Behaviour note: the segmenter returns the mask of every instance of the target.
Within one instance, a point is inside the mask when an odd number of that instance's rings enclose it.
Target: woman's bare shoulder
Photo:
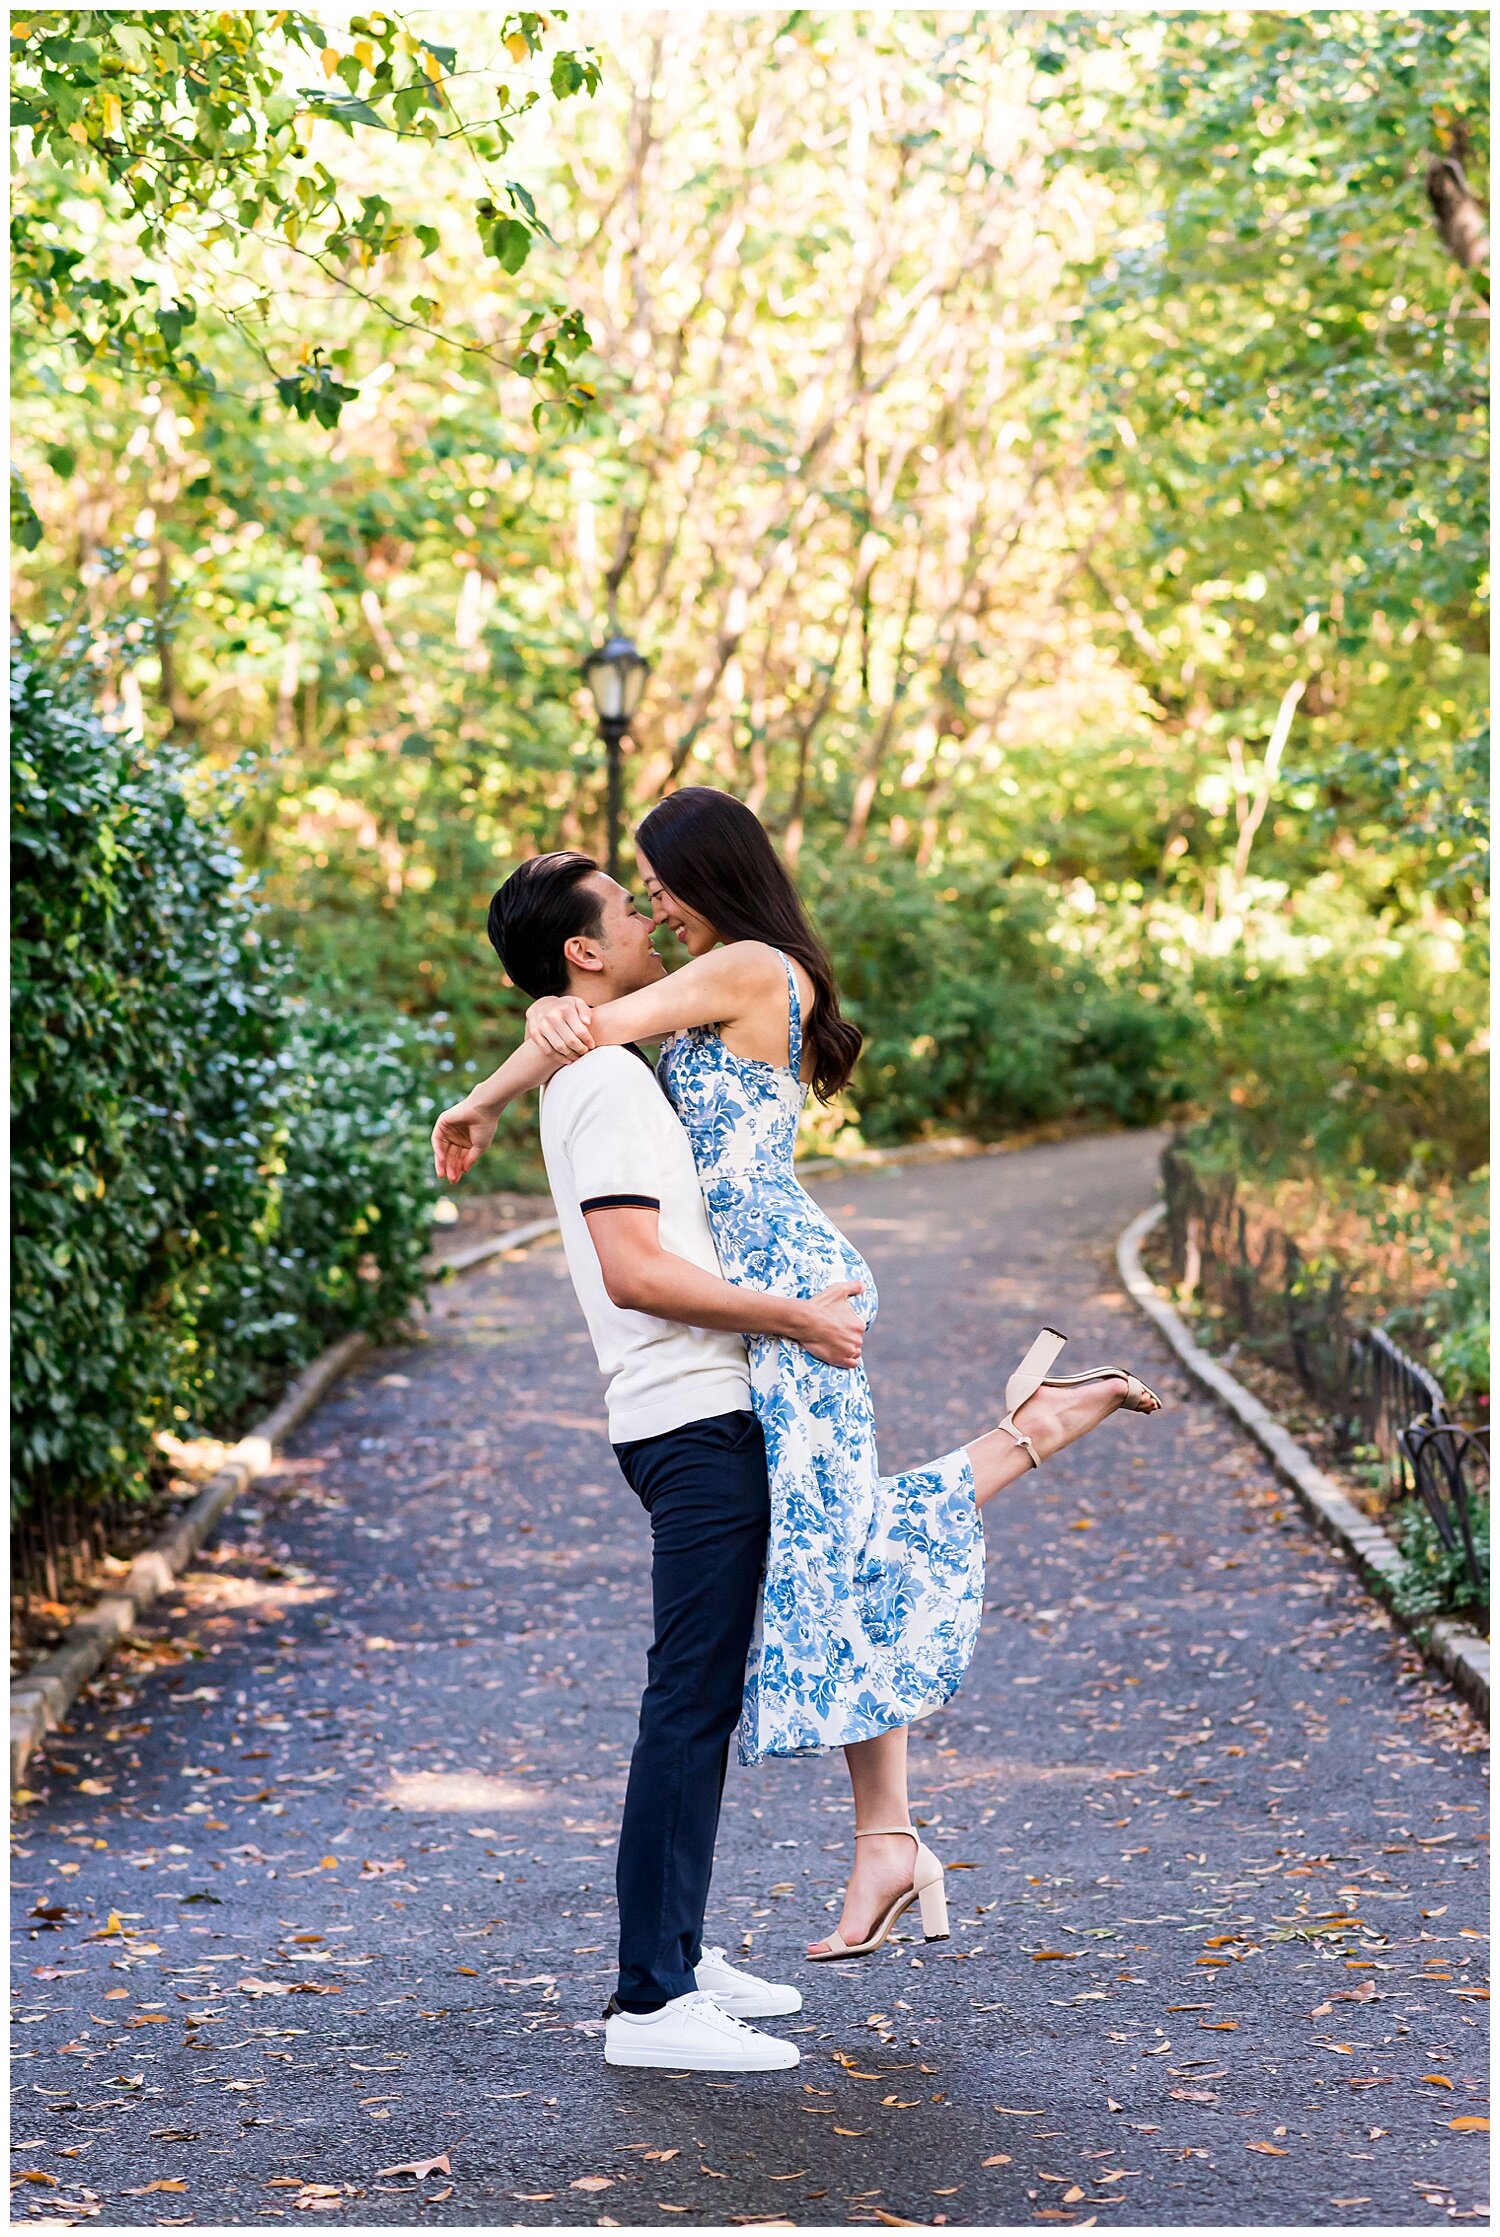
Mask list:
[[[781,951],[766,942],[755,940],[742,940],[728,943],[719,951],[749,992],[758,993],[785,986],[786,963]]]

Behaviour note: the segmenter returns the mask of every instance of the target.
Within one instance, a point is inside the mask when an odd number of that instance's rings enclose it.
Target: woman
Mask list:
[[[982,1613],[984,1551],[978,1507],[1122,1405],[1153,1412],[1160,1401],[1122,1368],[1048,1379],[1064,1338],[1045,1329],[1009,1381],[1003,1421],[965,1447],[893,1477],[878,1474],[871,1399],[863,1369],[832,1369],[785,1339],[748,1338],[753,1405],[764,1432],[773,1509],[759,1635],[751,1650],[739,1738],[741,1763],[844,1747],[854,1793],[856,1854],[838,1931],[807,1949],[812,1960],[861,1955],[879,1946],[907,1906],[919,1901],[927,1939],[947,1934],[941,1866],[911,1828],[906,1782],[908,1725],[952,1697],[969,1659]],[[707,788],[685,788],[659,803],[637,832],[638,857],[656,923],[675,932],[692,960],[662,982],[596,1008],[569,996],[543,999],[527,1013],[533,1068],[516,1059],[515,1092],[594,1046],[666,1037],[658,1074],[689,1135],[723,1272],[729,1281],[783,1295],[812,1296],[839,1280],[863,1284],[852,1304],[868,1326],[877,1308],[874,1280],[865,1262],[794,1178],[796,1126],[809,1086],[826,1102],[849,1080],[862,1040],[842,1016],[831,965],[761,824],[740,801]]]

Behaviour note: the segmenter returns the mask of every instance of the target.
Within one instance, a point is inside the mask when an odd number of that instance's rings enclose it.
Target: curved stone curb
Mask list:
[[[237,1497],[272,1466],[276,1447],[311,1412],[332,1384],[372,1347],[368,1334],[356,1331],[335,1342],[295,1378],[273,1411],[231,1449],[225,1461],[172,1526],[132,1563],[119,1591],[106,1596],[73,1620],[61,1645],[14,1680],[11,1689],[10,1765],[12,1789],[20,1784],[25,1766],[46,1731],[58,1725],[84,1685],[104,1663],[116,1645],[134,1629],[143,1611],[175,1580]]]
[[[1128,1294],[1153,1321],[1185,1368],[1244,1426],[1268,1454],[1281,1478],[1291,1487],[1316,1529],[1348,1555],[1384,1601],[1403,1562],[1391,1535],[1362,1512],[1250,1391],[1195,1341],[1181,1316],[1162,1296],[1140,1262],[1140,1243],[1165,1215],[1165,1204],[1158,1202],[1133,1221],[1117,1241],[1115,1263]],[[1442,1619],[1426,1629],[1402,1622],[1428,1659],[1435,1663],[1488,1724],[1490,1642],[1458,1623]]]
[[[466,1271],[492,1258],[559,1231],[559,1221],[554,1217],[547,1217],[479,1240],[462,1248],[431,1266],[428,1277],[432,1282]]]

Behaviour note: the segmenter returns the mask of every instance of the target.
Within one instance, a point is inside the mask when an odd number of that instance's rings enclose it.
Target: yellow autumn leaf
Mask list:
[[[1452,2080],[1447,2076],[1440,2074],[1427,2074],[1420,2079],[1425,2083],[1451,2090],[1454,2086]]]
[[[324,1870],[337,1869],[340,1861],[335,1855],[327,1855],[320,1860],[320,1869]]]
[[[510,33],[504,42],[508,53],[513,62],[521,63],[528,59],[531,51],[529,42],[520,31]]]
[[[1490,2121],[1488,2117],[1475,2115],[1467,2115],[1454,2118],[1447,2125],[1451,2130],[1489,2133]]]
[[[106,89],[102,97],[103,124],[105,133],[112,136],[118,133],[122,120],[122,107],[118,94]],[[79,1791],[99,1791],[95,1782],[84,1781]]]
[[[322,50],[321,62],[326,77],[332,77],[337,71],[341,58],[337,51],[330,46]]]

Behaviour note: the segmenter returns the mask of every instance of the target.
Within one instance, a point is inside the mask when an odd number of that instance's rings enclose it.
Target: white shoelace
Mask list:
[[[754,2033],[744,2021],[726,2010],[706,1991],[698,1991],[692,1998],[690,2009],[695,2012],[703,2010],[705,2015],[721,2022],[730,2028],[745,2033]]]

